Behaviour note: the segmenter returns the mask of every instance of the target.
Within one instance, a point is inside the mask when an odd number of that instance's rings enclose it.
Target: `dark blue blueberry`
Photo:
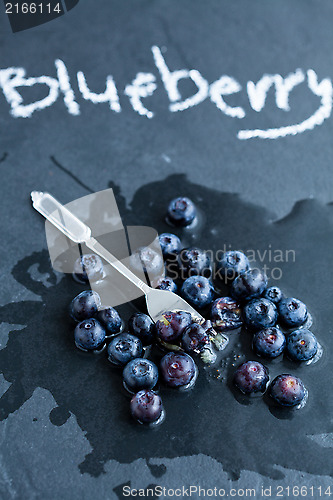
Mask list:
[[[98,348],[104,343],[106,334],[105,330],[99,321],[93,318],[89,318],[91,319],[86,319],[78,323],[74,331],[74,337],[75,343],[77,347],[83,350],[93,350]]]
[[[150,276],[163,275],[164,271],[164,263],[163,258],[161,253],[157,251],[150,247],[139,247],[130,257],[130,266],[134,272],[146,273]]]
[[[130,318],[128,322],[128,327],[130,332],[134,335],[139,338],[144,346],[150,345],[153,343],[155,335],[155,325],[151,318],[147,314],[141,313],[134,313]]]
[[[85,284],[89,281],[94,282],[102,279],[104,274],[103,265],[102,259],[98,255],[92,254],[86,254],[81,256],[75,261],[74,265],[73,276],[75,280]]]
[[[156,365],[151,361],[147,359],[141,358],[137,358],[129,362],[125,367],[123,371],[123,379],[124,385],[129,391],[136,392],[143,389],[151,389],[157,384],[158,378],[158,369]]]
[[[139,422],[147,424],[157,422],[163,416],[164,412],[162,401],[160,396],[151,390],[141,390],[133,397],[130,403],[130,408],[132,416]]]
[[[185,280],[182,286],[181,291],[183,298],[197,308],[202,308],[206,306],[211,303],[214,297],[214,289],[212,284],[207,278],[200,276],[191,276]]]
[[[270,386],[270,394],[273,399],[280,405],[289,407],[298,405],[303,401],[306,396],[307,391],[304,386],[302,381],[298,378],[292,375],[288,374],[283,374],[276,377],[272,382]]]
[[[281,354],[284,350],[286,344],[286,340],[284,335],[280,329],[276,327],[268,327],[258,332],[254,335],[253,342],[253,348],[256,354],[263,357],[270,358],[275,358]]]
[[[192,318],[190,313],[182,311],[174,312],[168,311],[164,313],[162,319],[156,322],[156,332],[159,339],[163,341],[168,343],[176,339],[181,337],[186,327],[192,323]]]
[[[108,358],[111,363],[118,365],[124,365],[133,359],[141,357],[143,352],[143,347],[140,339],[128,333],[120,334],[113,338],[108,346]]]
[[[167,258],[180,252],[182,246],[179,237],[174,234],[170,233],[162,233],[159,237],[159,242],[161,247],[162,253],[165,258]]]
[[[152,282],[152,287],[155,288],[163,290],[167,290],[172,292],[175,293],[177,292],[177,286],[175,282],[169,277],[161,277]]]
[[[264,292],[263,297],[269,300],[275,304],[277,305],[281,300],[283,298],[283,294],[280,288],[276,286],[271,286],[273,287],[266,288],[268,289]]]
[[[185,227],[191,224],[194,220],[196,218],[197,212],[196,208],[194,204],[189,198],[185,197],[179,197],[174,199],[169,203],[167,217],[167,221],[171,224],[175,226]]]
[[[212,305],[210,315],[213,327],[218,331],[230,330],[235,329],[241,327],[243,323],[242,316],[242,312],[239,303],[235,299],[228,297],[222,297],[215,300]]]
[[[279,311],[281,322],[288,327],[291,328],[300,326],[305,323],[308,315],[307,308],[305,304],[299,300],[295,298],[283,298],[279,304]]]
[[[247,299],[258,297],[264,292],[267,286],[267,282],[268,280],[266,274],[256,268],[246,271],[235,278],[231,285],[231,294],[234,298],[246,300]]]
[[[278,314],[276,307],[272,302],[264,298],[257,298],[259,299],[254,299],[247,303],[244,308],[244,320],[247,326],[256,329],[266,328],[275,325],[277,320]]]
[[[250,269],[250,264],[248,258],[243,252],[239,251],[228,251],[223,254],[222,258],[218,261],[217,266],[218,275],[221,280],[225,282],[229,282],[233,280],[240,274]]]
[[[100,297],[97,292],[89,290],[90,291],[83,291],[73,299],[70,305],[69,309],[70,315],[74,320],[79,321],[93,317],[97,313],[101,303]]]
[[[161,376],[166,385],[176,388],[189,388],[194,385],[197,375],[197,367],[192,357],[184,353],[169,352],[161,359],[160,368]]]
[[[119,333],[122,327],[122,321],[118,313],[115,308],[109,307],[98,312],[96,317],[104,326],[108,332],[109,333],[114,334]]]
[[[314,334],[309,330],[305,329],[299,329],[294,331],[288,335],[287,340],[286,350],[287,354],[292,360],[299,361],[306,361],[314,357],[317,352],[318,347],[318,343],[316,338]]]
[[[185,279],[191,276],[201,275],[210,278],[212,273],[212,269],[211,262],[209,255],[203,250],[199,248],[195,247],[190,247],[182,250],[179,255],[179,262],[180,278]]]
[[[261,392],[265,392],[269,378],[268,370],[265,366],[260,363],[256,361],[247,361],[239,366],[236,371],[234,375],[234,383],[239,390],[246,394],[256,393]]]
[[[203,349],[209,345],[210,341],[209,336],[205,327],[197,323],[193,323],[187,327],[183,334],[181,344],[184,350],[189,353],[200,353]]]

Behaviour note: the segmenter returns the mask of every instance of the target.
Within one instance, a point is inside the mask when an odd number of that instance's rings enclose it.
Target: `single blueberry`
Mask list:
[[[155,335],[155,325],[151,318],[147,314],[141,313],[134,313],[130,318],[128,322],[128,328],[130,332],[134,335],[139,338],[144,346],[150,345],[153,343]]]
[[[307,308],[305,304],[299,300],[295,298],[283,298],[279,304],[279,311],[281,322],[288,327],[292,328],[300,326],[304,324],[307,318],[308,314]]]
[[[250,264],[248,258],[243,252],[239,251],[228,251],[223,254],[222,258],[218,261],[217,266],[217,270],[219,278],[226,283],[231,281],[235,279],[238,275],[250,269]]]
[[[83,350],[93,350],[98,348],[104,343],[106,335],[105,330],[99,321],[93,318],[89,318],[91,319],[86,319],[78,323],[74,331],[74,337],[75,343],[77,347]]]
[[[159,242],[161,247],[162,253],[165,258],[167,258],[173,255],[178,254],[181,249],[181,241],[177,235],[170,233],[162,233],[159,237]]]
[[[305,329],[299,329],[294,331],[288,335],[287,340],[286,350],[287,354],[292,360],[299,361],[306,361],[314,357],[317,352],[318,348],[318,343],[316,338],[314,334],[309,330],[304,328]]]
[[[181,337],[186,327],[192,323],[192,318],[190,312],[178,311],[176,312],[168,311],[163,314],[162,319],[156,322],[156,329],[157,337],[161,340],[168,343],[177,339]]]
[[[147,424],[157,423],[161,419],[164,414],[164,410],[161,397],[152,390],[141,390],[135,394],[130,403],[130,408],[132,416],[140,423]]]
[[[104,272],[102,259],[98,255],[92,254],[86,254],[81,256],[75,261],[74,265],[73,276],[75,280],[82,283],[93,282],[97,281],[103,278]]]
[[[177,286],[175,282],[169,277],[161,277],[156,280],[152,281],[151,285],[152,285],[153,288],[170,291],[174,293],[178,292],[177,291]]]
[[[160,370],[161,376],[166,385],[176,388],[189,388],[193,386],[197,377],[197,367],[192,357],[185,353],[180,353],[170,352],[162,358],[160,365]]]
[[[181,344],[184,350],[190,354],[195,353],[200,353],[203,349],[209,345],[210,341],[209,336],[205,327],[197,323],[193,323],[186,328],[182,336]]]
[[[124,365],[133,359],[141,357],[143,352],[143,347],[140,339],[128,333],[122,333],[113,338],[108,346],[108,358],[111,363],[118,365]]]
[[[231,285],[231,294],[234,298],[246,300],[247,299],[258,297],[264,292],[267,286],[267,282],[268,280],[266,274],[256,268],[246,271],[235,278]]]
[[[185,279],[190,276],[194,276],[199,275],[207,277],[205,278],[210,278],[212,274],[212,270],[211,261],[209,255],[203,250],[199,248],[195,247],[190,247],[182,250],[179,255],[179,262],[180,278]]]
[[[272,302],[264,298],[257,298],[259,299],[254,299],[247,303],[244,308],[244,320],[247,325],[248,326],[255,329],[262,328],[266,328],[275,325],[277,320],[278,314],[276,307]]]
[[[253,342],[253,348],[256,354],[263,357],[270,358],[275,358],[281,354],[284,350],[286,344],[286,340],[284,335],[281,330],[277,327],[269,327],[259,331],[254,335]]]
[[[198,308],[202,308],[206,306],[211,303],[214,298],[214,289],[212,283],[206,278],[202,276],[191,276],[185,280],[182,286],[181,291],[183,298],[193,305],[193,306]]]
[[[164,273],[164,262],[161,253],[150,247],[140,247],[131,255],[129,260],[131,269],[135,272],[142,273],[142,272],[146,273],[150,276],[163,275]]]
[[[142,358],[138,358],[128,362],[123,371],[123,379],[124,385],[129,391],[136,392],[143,389],[151,389],[157,384],[158,378],[158,369],[156,365],[151,361],[147,359]]]
[[[289,374],[283,374],[276,377],[272,382],[270,386],[270,395],[279,405],[288,407],[295,406],[299,404],[303,401],[306,396],[307,392],[302,381],[299,378]]]
[[[213,327],[218,331],[230,330],[235,329],[241,327],[243,323],[242,316],[242,312],[239,303],[235,299],[228,297],[220,297],[213,302],[211,309],[210,317],[212,322]]]
[[[246,394],[261,392],[265,392],[269,378],[268,369],[262,364],[256,361],[247,361],[239,366],[236,371],[234,375],[234,383],[239,390]]]
[[[98,293],[94,291],[88,290],[90,291],[83,291],[73,299],[71,303],[69,308],[70,316],[76,321],[81,321],[93,317],[97,313],[101,303],[100,297]]]
[[[263,297],[269,300],[275,304],[277,305],[281,300],[283,298],[283,294],[280,288],[276,286],[271,286],[273,287],[266,288],[268,289],[264,292]]]
[[[196,218],[197,212],[196,208],[194,204],[189,198],[185,197],[179,197],[174,199],[169,203],[167,217],[167,221],[171,224],[175,226],[185,227],[191,224],[194,220]]]
[[[120,316],[118,312],[114,308],[110,307],[103,309],[98,312],[96,317],[104,326],[109,333],[114,334],[119,333],[122,327],[122,321]]]

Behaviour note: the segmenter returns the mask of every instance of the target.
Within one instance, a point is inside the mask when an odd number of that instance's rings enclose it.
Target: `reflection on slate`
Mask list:
[[[320,446],[308,436],[329,433],[331,428],[332,403],[330,382],[328,378],[329,358],[332,347],[331,305],[333,300],[330,273],[333,257],[332,205],[324,206],[313,200],[299,202],[288,217],[273,223],[274,215],[241,200],[237,195],[225,194],[189,183],[184,176],[178,175],[140,188],[135,195],[130,210],[126,210],[123,199],[116,195],[120,211],[124,216],[124,224],[153,226],[160,232],[170,229],[164,221],[165,206],[172,196],[180,194],[191,197],[205,214],[206,222],[198,235],[177,231],[186,246],[193,243],[216,251],[230,244],[233,248],[266,250],[270,244],[272,249],[296,250],[296,262],[279,262],[283,275],[280,285],[287,293],[306,301],[314,318],[313,329],[325,349],[323,357],[315,366],[296,365],[284,359],[269,365],[272,377],[284,372],[291,372],[302,378],[309,391],[309,401],[303,410],[278,414],[264,398],[253,399],[246,405],[230,391],[229,384],[234,364],[244,359],[254,358],[247,333],[234,334],[224,366],[220,366],[221,379],[215,379],[213,370],[201,368],[197,386],[188,394],[179,394],[169,390],[162,390],[167,415],[164,424],[152,432],[135,423],[129,416],[129,398],[121,389],[121,372],[108,363],[104,355],[88,355],[76,349],[73,342],[73,326],[70,322],[67,310],[69,302],[83,288],[68,276],[60,276],[51,269],[46,250],[34,253],[18,262],[12,270],[13,278],[37,295],[40,300],[9,303],[0,308],[0,321],[28,325],[21,330],[10,333],[7,345],[0,353],[0,366],[6,380],[12,384],[1,400],[1,421],[22,406],[38,386],[51,391],[58,407],[49,414],[52,424],[61,426],[72,412],[93,449],[80,465],[80,471],[96,476],[102,473],[104,465],[110,458],[128,464],[140,457],[146,458],[186,456],[202,453],[220,461],[233,479],[237,478],[242,470],[253,470],[274,478],[281,477],[274,464],[319,475],[331,474],[331,449]],[[118,309],[125,320],[133,313],[134,306],[128,303]],[[178,186],[175,192],[165,186]],[[316,261],[326,265],[315,266]]]

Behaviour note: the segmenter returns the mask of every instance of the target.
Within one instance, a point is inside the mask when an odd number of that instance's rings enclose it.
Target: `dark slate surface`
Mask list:
[[[13,118],[7,101],[0,92],[1,224],[4,246],[0,263],[1,379],[1,498],[122,498],[122,485],[145,488],[157,484],[173,488],[188,484],[224,488],[256,488],[258,498],[263,487],[283,485],[328,486],[332,472],[332,402],[329,381],[332,327],[330,321],[332,290],[330,274],[332,239],[332,126],[329,97],[325,106],[328,120],[309,131],[285,138],[240,140],[236,135],[240,129],[268,129],[300,123],[315,113],[321,102],[304,81],[289,96],[290,111],[277,109],[272,88],[261,112],[252,110],[246,91],[247,81],[257,82],[265,73],[285,76],[299,68],[305,73],[313,69],[320,80],[332,77],[333,7],[330,1],[229,2],[165,1],[93,2],[86,0],[58,19],[35,28],[13,34],[2,8],[1,13],[1,68],[25,67],[27,77],[45,75],[56,77],[55,59],[65,62],[81,114],[70,116],[61,95],[52,106],[36,112],[29,118]],[[230,391],[228,382],[234,353],[249,357],[249,345],[244,338],[240,348],[230,351],[223,384],[204,373],[196,391],[183,399],[166,393],[168,419],[155,433],[144,433],[128,419],[127,400],[119,390],[119,374],[112,372],[102,358],[88,360],[73,348],[65,308],[68,301],[80,288],[67,277],[56,276],[49,267],[43,221],[30,207],[29,194],[32,189],[48,190],[64,202],[113,186],[125,224],[148,224],[161,231],[166,228],[163,218],[166,202],[175,194],[191,194],[206,215],[206,224],[194,241],[215,250],[226,244],[242,248],[296,250],[296,263],[282,262],[284,288],[307,302],[314,317],[314,327],[326,351],[320,363],[307,367],[293,367],[285,361],[271,366],[272,375],[288,368],[301,375],[311,391],[308,405],[291,419],[282,418],[263,400],[246,406]],[[224,99],[232,106],[242,106],[246,115],[242,120],[225,115],[208,99],[193,108],[174,113],[169,110],[169,100],[153,59],[151,46],[160,47],[170,69],[197,69],[210,84],[225,74],[238,80],[243,90]],[[142,102],[155,114],[151,120],[135,112],[123,91],[140,71],[155,75],[157,90]],[[92,90],[103,92],[107,75],[112,75],[117,86],[122,112],[111,111],[107,103],[93,104],[81,98],[76,81],[76,71],[83,71]],[[43,98],[47,93],[37,86],[21,90],[25,104]],[[184,97],[192,95],[195,88],[184,81],[179,87]],[[125,318],[132,312],[130,305],[122,309]]]

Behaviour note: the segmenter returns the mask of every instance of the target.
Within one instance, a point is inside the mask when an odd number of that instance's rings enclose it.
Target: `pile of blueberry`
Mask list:
[[[74,331],[74,339],[77,347],[85,351],[101,352],[106,350],[109,361],[123,370],[123,383],[126,390],[133,395],[130,405],[132,415],[139,422],[153,427],[163,421],[165,413],[158,389],[160,383],[179,390],[187,390],[193,387],[198,375],[197,363],[192,359],[210,349],[212,340],[218,346],[218,337],[228,331],[238,329],[244,325],[252,336],[252,349],[257,356],[271,360],[283,354],[295,362],[307,362],[319,356],[320,346],[314,334],[307,328],[312,322],[305,304],[298,299],[285,297],[277,286],[268,287],[268,277],[260,270],[250,268],[250,264],[245,254],[239,251],[227,251],[217,263],[213,274],[213,264],[206,252],[196,247],[183,248],[179,237],[171,233],[163,233],[158,237],[163,256],[162,267],[176,272],[176,280],[168,276],[151,281],[152,286],[178,293],[207,319],[200,325],[187,311],[166,311],[161,319],[155,324],[147,314],[139,312],[132,315],[124,332],[124,323],[114,307],[103,307],[99,295],[91,290],[84,291],[74,298],[70,305],[70,315],[77,324]],[[301,407],[306,400],[307,391],[301,380],[290,374],[281,374],[269,384],[269,369],[258,361],[246,361],[236,369],[233,380],[236,387],[244,394],[264,394],[267,389],[271,399],[283,407]],[[177,198],[168,205],[167,222],[176,227],[194,227],[197,220],[197,209],[189,198]],[[73,275],[78,282],[87,283],[104,279],[103,264],[99,256],[88,254],[80,257],[75,263]],[[159,254],[152,249],[139,248],[140,261],[149,272],[162,269]],[[157,365],[148,358],[155,344],[163,351],[163,356]],[[229,286],[228,296],[220,296],[218,291],[221,284]]]

